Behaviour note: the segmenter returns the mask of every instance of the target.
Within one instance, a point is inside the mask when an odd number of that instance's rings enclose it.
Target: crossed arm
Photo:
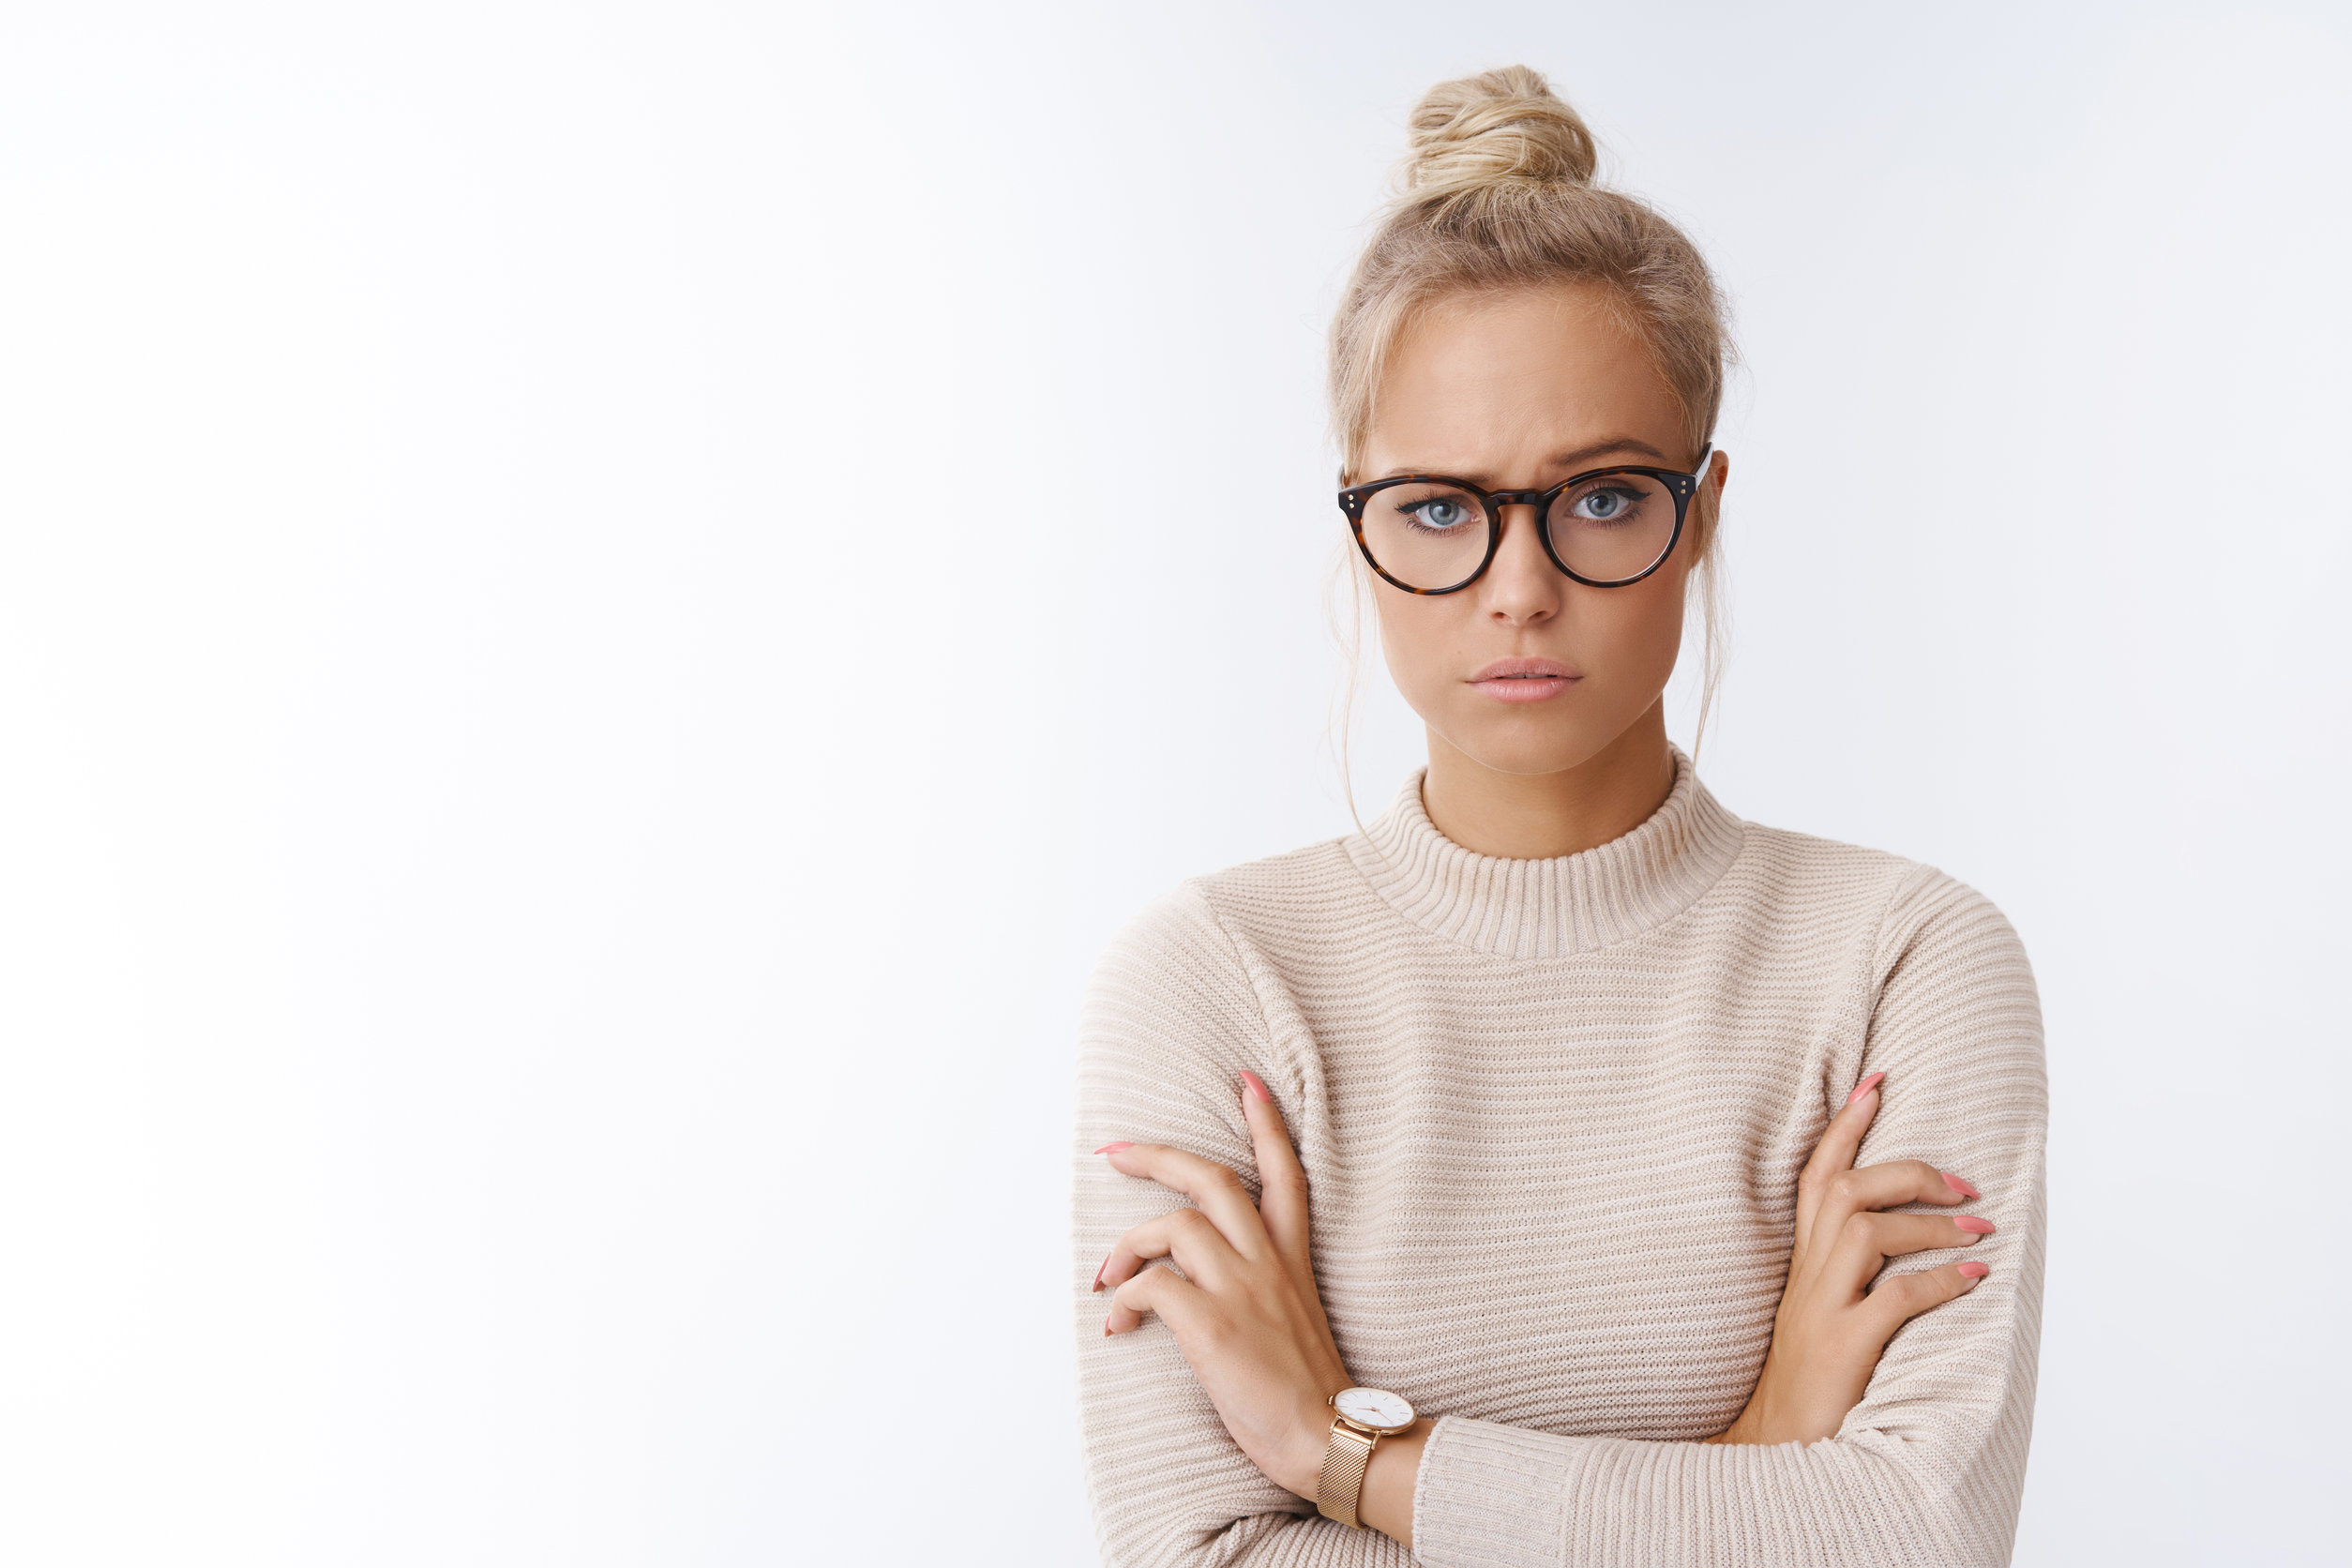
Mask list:
[[[1125,1232],[1098,1269],[1093,1289],[1110,1295],[1104,1334],[1133,1332],[1153,1313],[1162,1318],[1235,1444],[1271,1481],[1304,1500],[1314,1500],[1330,1423],[1329,1395],[1350,1385],[1320,1303],[1310,1262],[1308,1184],[1272,1094],[1256,1074],[1243,1069],[1240,1089],[1262,1188],[1255,1202],[1237,1171],[1175,1147],[1116,1141],[1096,1152],[1124,1175],[1153,1181],[1192,1201]],[[1979,1195],[1971,1183],[1913,1159],[1856,1168],[1853,1162],[1880,1101],[1881,1073],[1865,1080],[1831,1123],[1800,1180],[1796,1244],[1771,1350],[1746,1410],[1713,1443],[1759,1444],[1815,1441],[1832,1436],[1862,1395],[1889,1339],[1905,1321],[1970,1290],[1989,1271],[1984,1263],[1962,1260],[1870,1284],[1890,1259],[1925,1250],[1968,1247],[1996,1229],[1979,1216],[1880,1213],[1900,1203],[1959,1205]],[[1410,1548],[1414,1487],[1433,1424],[1376,1447],[1357,1505],[1364,1523]],[[1147,1264],[1170,1259],[1183,1274]]]

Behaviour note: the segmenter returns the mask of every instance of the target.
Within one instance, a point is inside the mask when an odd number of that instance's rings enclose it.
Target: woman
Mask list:
[[[1138,918],[1104,958],[1083,1027],[1077,1217],[1080,1308],[1082,1415],[1100,1539],[1111,1563],[1980,1563],[2008,1559],[2029,1437],[2041,1266],[2044,1095],[2037,998],[2014,932],[1983,897],[1926,866],[1741,822],[1712,799],[1665,731],[1662,694],[1681,646],[1686,592],[1711,551],[1727,460],[1710,449],[1726,349],[1712,279],[1685,237],[1643,204],[1591,186],[1592,141],[1536,73],[1516,68],[1436,87],[1416,110],[1406,188],[1355,270],[1332,337],[1344,509],[1374,593],[1390,671],[1428,729],[1429,766],[1361,834],[1190,882]]]

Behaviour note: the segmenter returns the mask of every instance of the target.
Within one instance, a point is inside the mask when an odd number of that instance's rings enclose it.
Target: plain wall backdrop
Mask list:
[[[8,6],[0,24],[0,1550],[8,1564],[1080,1563],[1092,1560],[1063,1331],[1071,1027],[1089,963],[1116,925],[1177,879],[1345,831],[1323,590],[1341,532],[1319,395],[1321,331],[1423,87],[1512,60],[1545,69],[1606,143],[1605,172],[1687,222],[1727,284],[1746,360],[1727,418],[1731,677],[1701,765],[1735,812],[1931,861],[1989,893],[2021,928],[2043,987],[2054,1099],[2048,1310],[2020,1563],[2340,1563],[2348,1519],[2344,1248],[2347,653],[2352,20],[2340,6],[873,5],[718,6]],[[1371,653],[1350,751],[1359,803],[1384,803],[1421,746]]]

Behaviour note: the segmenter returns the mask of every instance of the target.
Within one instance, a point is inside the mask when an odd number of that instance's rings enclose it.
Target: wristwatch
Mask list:
[[[1317,1501],[1321,1514],[1350,1528],[1362,1528],[1357,1510],[1362,1484],[1374,1447],[1381,1437],[1401,1435],[1411,1428],[1417,1418],[1410,1403],[1395,1393],[1351,1386],[1327,1399],[1336,1413],[1329,1430],[1326,1452],[1319,1479]]]

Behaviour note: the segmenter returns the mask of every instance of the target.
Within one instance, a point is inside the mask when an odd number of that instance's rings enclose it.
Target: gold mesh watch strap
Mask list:
[[[1343,1419],[1333,1420],[1318,1486],[1318,1506],[1322,1515],[1350,1528],[1362,1528],[1357,1513],[1363,1479],[1378,1437],[1354,1428]]]

